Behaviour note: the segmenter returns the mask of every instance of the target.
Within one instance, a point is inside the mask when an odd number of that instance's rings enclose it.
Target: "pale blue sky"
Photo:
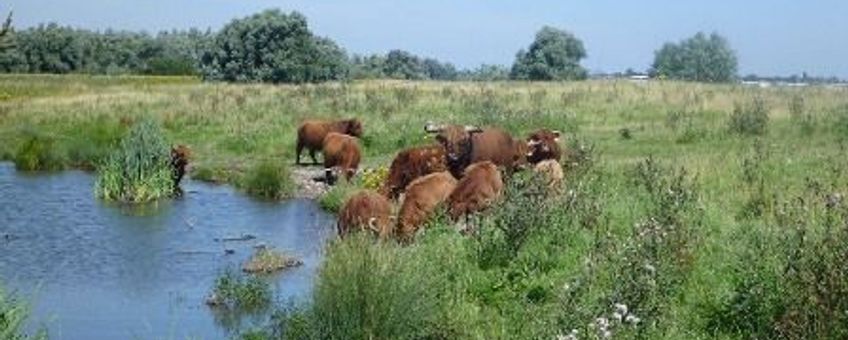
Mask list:
[[[267,8],[299,11],[307,15],[313,32],[333,39],[350,52],[361,53],[383,52],[398,48],[452,62],[461,67],[471,67],[484,63],[511,65],[517,50],[529,45],[535,31],[545,24],[570,30],[584,41],[590,57],[583,64],[594,71],[618,71],[630,67],[642,71],[650,64],[654,51],[665,41],[676,41],[700,31],[717,31],[727,37],[739,55],[741,74],[786,75],[806,71],[813,75],[836,75],[848,79],[848,0],[748,0],[742,1],[720,0],[705,1],[669,0],[621,1],[606,0],[584,1],[569,0],[521,1],[406,1],[372,0],[355,1],[329,0],[274,1],[268,0],[0,0],[0,9],[14,8],[16,25],[21,28],[49,21],[92,29],[109,28],[155,31],[172,28],[219,28],[231,19],[248,15]]]

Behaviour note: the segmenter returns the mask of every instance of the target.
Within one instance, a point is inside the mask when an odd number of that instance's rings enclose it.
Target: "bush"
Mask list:
[[[766,133],[767,127],[769,120],[769,110],[766,105],[764,100],[760,98],[754,98],[751,102],[745,105],[738,103],[734,106],[734,110],[730,117],[729,124],[730,131],[741,135],[762,135]]]
[[[281,199],[290,196],[294,189],[294,184],[291,179],[288,168],[284,165],[275,162],[265,161],[260,163],[250,170],[243,181],[243,186],[248,194],[261,198],[268,199]]]
[[[142,203],[173,195],[175,187],[172,176],[172,168],[170,164],[170,149],[158,124],[148,118],[137,123],[128,134],[121,141],[117,148],[98,169],[95,191],[97,196],[104,199],[130,203]]]
[[[14,161],[16,169],[20,171],[26,171],[61,170],[64,166],[67,158],[57,148],[53,138],[33,132],[27,132],[27,136],[14,155]]]

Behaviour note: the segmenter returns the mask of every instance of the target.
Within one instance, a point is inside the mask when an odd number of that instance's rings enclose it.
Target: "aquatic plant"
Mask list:
[[[43,339],[47,339],[47,335],[46,330],[42,329],[33,336],[28,336],[24,329],[26,325],[29,314],[29,310],[27,305],[19,300],[12,294],[6,292],[0,285],[0,339],[9,340]]]
[[[303,263],[300,259],[283,253],[273,249],[265,247],[260,247],[243,266],[243,271],[249,273],[272,273],[283,269],[302,265]]]
[[[207,300],[207,305],[214,307],[220,307],[232,310],[245,311],[252,311],[268,307],[272,298],[270,286],[267,282],[258,277],[246,275],[240,275],[231,270],[227,270],[222,274],[216,280],[211,294]]]
[[[140,203],[154,200],[172,195],[175,187],[173,183],[169,149],[162,131],[156,122],[150,119],[145,119],[137,123],[121,141],[116,150],[101,164],[97,168],[97,179],[95,185],[96,196],[103,199],[131,203]]]

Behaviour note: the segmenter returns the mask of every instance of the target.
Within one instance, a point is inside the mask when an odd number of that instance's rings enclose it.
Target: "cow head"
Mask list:
[[[472,148],[472,135],[483,131],[478,127],[467,125],[468,126],[452,125],[440,125],[429,123],[425,127],[426,132],[436,134],[436,141],[444,147],[446,159],[448,163],[453,163],[461,161],[465,159],[470,159]]]
[[[359,120],[354,118],[354,119],[343,120],[344,129],[344,133],[356,137],[361,137],[363,133],[363,128],[362,124]]]
[[[553,155],[558,152],[559,148],[558,144],[561,134],[559,131],[553,131],[546,129],[542,129],[530,134],[526,141],[526,156],[528,161],[534,164],[546,159],[557,158]]]

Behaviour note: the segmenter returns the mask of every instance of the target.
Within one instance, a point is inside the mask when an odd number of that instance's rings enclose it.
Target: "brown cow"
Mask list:
[[[564,173],[560,164],[560,163],[553,159],[549,159],[537,163],[534,167],[534,172],[542,178],[547,188],[548,192],[553,193],[558,193],[564,179]]]
[[[484,161],[492,161],[495,165],[505,167],[511,173],[513,169],[515,146],[511,136],[503,130],[496,128],[490,128],[482,129],[472,126],[448,125],[436,125],[429,123],[425,127],[425,131],[432,133],[437,133],[436,139],[445,149],[448,168],[455,177],[460,178],[463,174],[466,167],[473,163]]]
[[[181,190],[179,188],[179,184],[186,173],[189,169],[189,161],[191,157],[191,151],[186,145],[178,145],[171,148],[170,157],[170,163],[172,170],[173,191],[177,194],[181,194]]]
[[[560,161],[562,152],[559,144],[560,132],[546,129],[540,129],[528,135],[526,140],[528,152],[527,153],[527,160],[532,164],[536,164],[542,161],[550,159]]]
[[[443,171],[427,175],[414,180],[407,187],[405,191],[405,197],[398,215],[398,226],[396,230],[398,238],[403,241],[407,241],[411,240],[417,230],[434,212],[437,207],[444,202],[454,189],[457,183],[456,179],[447,171]]]
[[[393,200],[397,199],[401,192],[414,180],[418,178],[435,172],[446,171],[447,167],[445,160],[445,152],[443,147],[439,145],[428,145],[404,150],[398,153],[392,162],[385,182],[380,189],[380,192]]]
[[[361,153],[358,142],[356,137],[349,136],[349,135],[331,132],[324,139],[322,151],[324,160],[325,176],[327,183],[332,185],[335,181],[336,174],[343,174],[347,180],[350,180],[356,172],[361,158]]]
[[[391,213],[392,209],[390,202],[383,196],[374,192],[368,191],[360,191],[353,195],[345,202],[338,215],[337,225],[339,236],[344,237],[349,233],[358,230],[369,230],[377,235],[383,240],[392,235]]]
[[[350,135],[356,137],[362,137],[363,129],[361,122],[356,119],[347,119],[345,120],[331,121],[313,120],[309,120],[302,123],[298,129],[298,133],[296,147],[296,164],[300,164],[301,151],[306,147],[309,152],[314,165],[318,163],[314,153],[322,148],[324,139],[326,135],[332,132]]]
[[[451,218],[455,220],[462,216],[481,211],[486,209],[496,200],[501,196],[503,189],[503,181],[500,173],[494,163],[489,161],[473,163],[472,165],[467,168],[463,177],[457,184],[455,189],[450,195],[448,199],[448,213]]]

